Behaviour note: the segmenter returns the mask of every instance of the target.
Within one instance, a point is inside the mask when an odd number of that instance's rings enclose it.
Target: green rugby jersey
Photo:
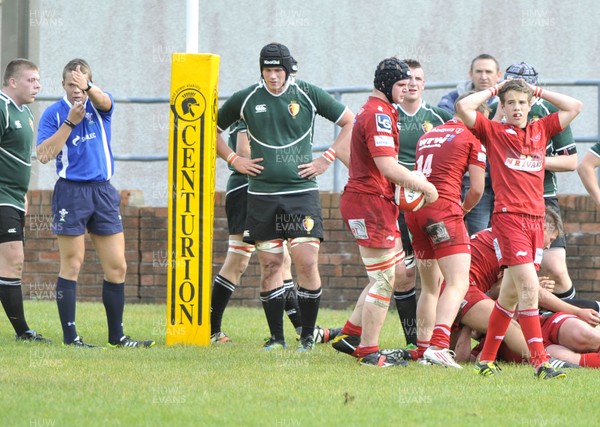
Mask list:
[[[237,172],[231,165],[227,165],[231,171],[231,174],[227,182],[226,193],[228,193],[232,191],[248,185],[248,176],[244,174]],[[229,134],[228,145],[235,153],[237,149],[237,137],[239,132],[246,132],[246,128],[245,124],[241,119],[230,128]]]
[[[290,81],[285,91],[280,94],[274,95],[268,92],[262,81],[235,93],[223,104],[218,113],[218,128],[224,130],[241,118],[246,124],[251,150],[251,158],[263,158],[263,171],[256,176],[248,176],[249,184],[248,193],[253,194],[289,194],[314,190],[318,190],[316,179],[306,179],[299,176],[298,165],[312,162],[312,149],[314,133],[314,123],[316,116],[320,115],[335,123],[340,120],[346,109],[345,105],[337,101],[323,89],[301,80]]]
[[[0,91],[0,205],[11,206],[24,211],[24,199],[28,189],[31,173],[31,159],[34,135],[33,122],[33,116],[29,108],[25,105],[20,108],[5,94]]]
[[[569,126],[561,132],[553,136],[546,148],[546,156],[571,155],[577,153],[576,144],[574,141],[571,128]],[[558,111],[558,108],[539,97],[532,106],[528,116],[529,123],[533,123],[543,117]],[[552,197],[557,195],[557,179],[556,172],[545,170],[544,185],[544,197]]]
[[[416,158],[416,149],[419,138],[425,133],[437,126],[442,124],[451,119],[453,115],[447,111],[439,107],[430,105],[422,101],[421,107],[412,116],[405,112],[400,105],[396,105],[399,117],[398,126],[400,133],[400,146],[398,158],[400,164],[401,164],[410,170],[414,169]]]

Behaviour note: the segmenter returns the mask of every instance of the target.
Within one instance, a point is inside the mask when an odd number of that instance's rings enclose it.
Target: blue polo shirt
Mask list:
[[[88,98],[85,105],[85,117],[71,132],[62,150],[56,157],[56,170],[59,177],[74,181],[108,181],[114,175],[114,160],[111,147],[111,119],[114,108],[114,100],[112,95],[108,94],[111,100],[111,110],[103,112],[96,109]],[[67,118],[72,105],[66,97],[54,103],[47,108],[42,115],[38,127],[38,133],[37,146],[52,136]]]

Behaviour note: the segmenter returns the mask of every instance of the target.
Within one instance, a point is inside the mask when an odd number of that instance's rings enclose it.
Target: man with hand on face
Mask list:
[[[56,170],[59,177],[53,192],[53,231],[57,236],[60,255],[60,270],[57,282],[56,297],[65,345],[88,348],[98,347],[84,342],[77,332],[75,325],[76,297],[76,284],[85,253],[85,231],[89,232],[104,272],[102,299],[105,307],[108,326],[108,346],[113,347],[151,347],[156,343],[152,340],[135,341],[123,333],[123,315],[125,299],[124,286],[127,266],[125,258],[125,243],[121,216],[119,211],[120,195],[110,182],[114,172],[114,161],[111,148],[111,122],[114,105],[113,97],[93,84],[91,68],[85,60],[77,58],[70,61],[64,68],[62,85],[66,93],[65,97],[47,108],[40,119],[37,146],[37,157],[44,164],[56,157]]]

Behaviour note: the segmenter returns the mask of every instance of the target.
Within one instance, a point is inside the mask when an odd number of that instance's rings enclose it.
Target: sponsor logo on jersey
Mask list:
[[[96,136],[95,132],[92,132],[92,133],[84,135],[83,137],[77,136],[72,140],[72,144],[75,146],[78,146],[79,144],[80,143],[96,138]]]
[[[348,225],[353,235],[357,240],[362,239],[368,239],[369,237],[367,231],[366,225],[364,219],[348,219]]]
[[[7,233],[10,234],[16,234],[17,232],[16,228],[11,228],[7,230]]]
[[[518,257],[523,256],[527,256],[527,251],[517,251],[515,255]]]
[[[292,117],[296,117],[300,110],[300,106],[297,101],[291,101],[288,105],[288,111]]]
[[[255,112],[258,113],[263,113],[267,112],[267,109],[266,104],[259,104],[255,106]]]
[[[15,120],[15,123],[14,121],[15,126],[17,129],[21,129],[22,128],[22,124],[21,124],[20,120]]]
[[[539,171],[543,169],[543,159],[535,157],[528,155],[521,155],[519,159],[507,157],[505,161],[505,165],[509,168],[515,170],[526,171],[531,172],[535,172]]]
[[[512,135],[517,135],[517,133],[514,129],[510,128],[506,128],[508,129],[505,129],[505,132]]]
[[[392,136],[385,136],[375,135],[374,138],[375,146],[378,147],[389,147],[393,148],[395,147],[394,140]]]
[[[376,128],[377,132],[393,133],[392,132],[392,121],[390,117],[388,115],[384,114],[377,114],[375,115],[376,119]]]
[[[314,220],[309,216],[308,216],[303,219],[302,224],[304,230],[310,233],[314,226]]]

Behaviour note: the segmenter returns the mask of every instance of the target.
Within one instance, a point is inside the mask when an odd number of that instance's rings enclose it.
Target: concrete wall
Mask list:
[[[554,0],[486,2],[471,0],[456,2],[437,0],[412,1],[384,0],[378,2],[311,0],[293,3],[273,0],[201,0],[200,6],[199,51],[221,54],[220,93],[227,94],[255,82],[259,76],[258,53],[264,44],[274,41],[285,43],[299,62],[299,77],[325,87],[371,85],[374,66],[384,57],[395,55],[420,59],[429,82],[454,82],[466,78],[471,59],[482,52],[493,54],[505,69],[510,63],[525,60],[535,65],[544,79],[600,79],[596,61],[600,37],[597,24],[600,13],[595,1],[585,0],[570,3]],[[63,95],[60,84],[62,67],[73,57],[84,57],[92,65],[95,83],[119,97],[168,97],[170,77],[170,52],[185,51],[185,1],[135,0],[125,1],[109,0],[31,0],[30,24],[31,58],[41,65],[43,95]],[[168,109],[166,104],[152,106],[121,104],[115,109],[113,147],[118,154],[166,154],[168,143]],[[119,163],[113,182],[117,188],[142,189],[147,205],[166,206],[167,182],[167,163]],[[596,135],[598,131],[597,91],[589,88],[563,88],[565,92],[585,101],[585,111],[573,126],[575,135]],[[54,167],[37,165],[32,183],[33,188],[51,189],[55,179]],[[583,194],[584,190],[576,174],[563,174],[560,181],[561,193]],[[322,123],[317,130],[316,144],[331,142],[332,127]],[[366,93],[343,98],[356,112],[366,98]],[[445,91],[431,90],[424,96],[435,104]],[[331,189],[329,174],[321,179],[323,189]],[[38,117],[47,103],[37,102]],[[222,189],[227,174],[223,173],[217,189]],[[586,151],[590,144],[580,144],[580,156]]]

